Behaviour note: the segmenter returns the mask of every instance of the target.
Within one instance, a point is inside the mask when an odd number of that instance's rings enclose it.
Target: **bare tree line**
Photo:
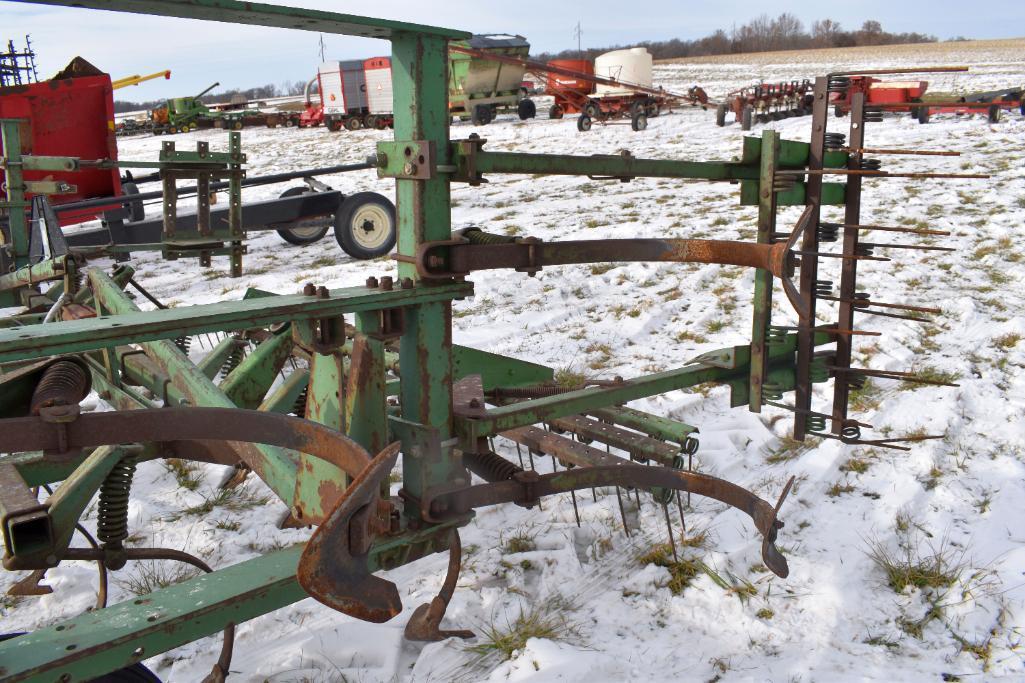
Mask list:
[[[208,93],[199,99],[204,103],[226,103],[235,100],[255,101],[277,97],[302,95],[307,81],[286,81],[277,85],[271,84],[245,89],[235,88]],[[115,100],[114,105],[115,113],[146,110],[166,106],[166,100],[155,100],[138,102],[121,100]],[[196,93],[180,93],[181,96],[195,94]]]
[[[782,13],[776,19],[764,14],[739,27],[735,26],[728,31],[722,29],[702,38],[691,40],[672,39],[667,41],[648,41],[635,44],[647,48],[656,59],[661,59],[803,49],[937,42],[936,36],[919,33],[893,33],[885,31],[878,20],[866,20],[859,29],[846,30],[835,20],[825,19],[812,22],[810,30],[806,30],[801,20],[789,13]],[[598,55],[624,46],[585,49],[582,53],[572,49],[554,53],[539,53],[534,58],[542,61],[564,58],[579,58],[592,59]]]

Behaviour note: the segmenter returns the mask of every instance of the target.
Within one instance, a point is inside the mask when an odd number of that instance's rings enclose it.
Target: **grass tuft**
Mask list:
[[[563,612],[568,608],[565,600],[558,597],[554,599],[539,600],[527,611],[522,610],[513,623],[499,626],[493,622],[481,629],[478,637],[479,643],[467,649],[481,655],[497,653],[505,660],[512,659],[515,654],[523,649],[531,638],[563,641],[571,639],[575,634],[574,626],[566,618]]]

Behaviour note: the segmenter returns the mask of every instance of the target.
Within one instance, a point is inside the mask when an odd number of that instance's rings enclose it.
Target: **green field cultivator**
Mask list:
[[[403,610],[397,586],[373,574],[446,550],[452,559],[441,595],[413,612],[406,637],[424,641],[472,634],[440,628],[460,567],[459,529],[473,518],[475,508],[506,503],[537,507],[543,497],[597,487],[624,487],[652,494],[665,507],[681,492],[716,499],[748,516],[760,538],[763,564],[780,577],[788,576],[787,560],[775,546],[790,482],[770,502],[739,486],[688,469],[697,444],[694,427],[625,406],[632,401],[705,383],[729,384],[732,405],[759,411],[766,405],[791,411],[797,440],[809,435],[900,449],[899,439],[866,437],[867,426],[847,416],[850,391],[871,376],[927,382],[926,378],[851,366],[851,339],[872,333],[854,324],[865,316],[920,318],[934,310],[878,300],[858,287],[859,268],[885,259],[874,251],[941,248],[865,241],[868,230],[940,236],[943,232],[860,223],[862,183],[877,177],[944,177],[882,171],[864,142],[864,127],[879,118],[854,94],[848,135],[826,132],[829,93],[848,87],[846,75],[823,76],[814,81],[811,142],[782,141],[773,130],[745,140],[737,161],[713,162],[642,159],[628,155],[571,156],[487,151],[483,139],[450,140],[446,97],[448,42],[470,37],[463,32],[327,12],[221,0],[71,0],[52,4],[372,37],[392,41],[396,140],[377,145],[378,175],[395,180],[398,212],[397,274],[369,278],[364,286],[332,290],[312,282],[295,294],[250,290],[243,300],[140,311],[129,291],[148,296],[126,263],[106,272],[60,246],[59,235],[32,226],[23,192],[60,192],[37,182],[26,188],[18,164],[6,163],[3,304],[14,308],[0,328],[0,502],[6,570],[30,572],[14,589],[24,595],[45,591],[44,572],[68,560],[97,563],[102,581],[97,608],[69,621],[0,642],[0,680],[78,681],[113,672],[205,636],[224,632],[224,649],[207,680],[223,680],[228,675],[234,625],[310,596],[354,618],[384,623]],[[528,277],[545,267],[612,261],[710,263],[756,269],[752,342],[703,355],[684,367],[655,374],[572,386],[556,385],[550,368],[453,344],[452,302],[472,295],[475,271],[512,268]],[[575,175],[626,182],[641,176],[737,184],[741,205],[758,206],[758,241],[651,239],[545,242],[473,229],[452,233],[451,183],[481,184],[496,174]],[[137,547],[131,543],[127,509],[137,463],[162,457],[233,465],[236,480],[257,476],[289,507],[282,524],[314,527],[308,542],[214,571],[181,550]],[[186,562],[207,572],[194,579],[106,607],[106,574],[139,559]],[[497,455],[491,443],[500,437],[554,457],[564,468],[544,475]],[[197,158],[166,150],[161,162],[169,190],[175,177],[196,177]],[[783,295],[797,322],[785,327],[772,321],[773,297]],[[832,405],[812,405],[814,384],[832,382]],[[83,412],[79,404],[93,390],[114,410]],[[401,453],[401,489],[389,496],[389,476]],[[78,521],[95,499],[98,524],[89,530]],[[197,363],[185,351],[206,338],[210,349]],[[229,166],[240,162],[237,146],[216,162]],[[58,162],[25,156],[24,169]],[[231,253],[235,234],[217,239]],[[823,272],[836,265],[836,287]],[[174,204],[164,206],[173,225]]]

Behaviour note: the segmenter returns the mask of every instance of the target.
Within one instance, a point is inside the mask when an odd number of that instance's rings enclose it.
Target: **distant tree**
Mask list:
[[[838,36],[843,32],[840,23],[830,19],[825,19],[813,22],[812,27],[812,36],[813,44],[817,47],[834,47]]]

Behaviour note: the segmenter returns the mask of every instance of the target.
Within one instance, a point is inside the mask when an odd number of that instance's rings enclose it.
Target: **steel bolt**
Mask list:
[[[411,162],[406,162],[403,167],[403,171],[404,175],[411,176],[415,175],[417,171],[417,165]]]
[[[392,291],[393,287],[393,278],[390,276],[383,276],[380,280],[380,288],[385,291]]]
[[[328,288],[324,286],[317,287],[317,294],[318,298],[326,299],[330,296]]]
[[[386,153],[381,152],[377,154],[377,166],[380,168],[386,168],[388,161],[388,157]]]
[[[308,283],[303,287],[302,293],[306,296],[314,296],[316,293],[316,287],[312,283]]]
[[[400,279],[400,287],[405,290],[414,288],[414,283],[412,279],[408,277]]]
[[[366,279],[366,287],[369,289],[374,289],[378,288],[379,284],[378,280],[375,276],[371,276]]]
[[[432,268],[441,268],[444,264],[444,260],[441,256],[437,255],[432,255],[427,258],[427,265]]]

